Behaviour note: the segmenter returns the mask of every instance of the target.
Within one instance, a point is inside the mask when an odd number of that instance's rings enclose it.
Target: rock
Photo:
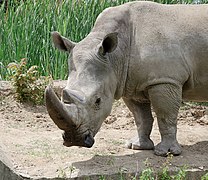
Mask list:
[[[2,142],[0,142],[0,179],[7,180],[7,179],[10,180],[23,180],[23,177],[22,179],[19,175],[18,176],[14,170],[14,167],[12,163],[6,155],[3,150],[3,146],[4,146]]]
[[[197,120],[197,122],[201,125],[208,125],[208,115],[206,115]]]

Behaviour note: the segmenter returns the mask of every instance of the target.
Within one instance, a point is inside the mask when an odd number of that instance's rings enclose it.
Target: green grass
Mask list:
[[[67,58],[67,54],[62,53],[54,49],[51,42],[50,33],[52,31],[58,31],[65,36],[76,42],[77,42],[84,38],[90,31],[98,15],[104,8],[121,4],[132,0],[118,0],[114,1],[108,0],[63,0],[63,4],[59,4],[57,0],[46,0],[42,1],[36,0],[27,0],[24,4],[22,1],[16,4],[17,0],[8,0],[10,2],[6,12],[3,4],[0,8],[0,79],[7,79],[7,70],[6,66],[11,62],[18,62],[23,58],[27,58],[28,62],[28,66],[36,65],[40,67],[41,75],[47,75],[52,74],[53,79],[66,79],[68,75]],[[167,4],[182,3],[192,3],[194,0],[156,0],[159,2]],[[208,0],[202,0],[201,3],[208,3]]]

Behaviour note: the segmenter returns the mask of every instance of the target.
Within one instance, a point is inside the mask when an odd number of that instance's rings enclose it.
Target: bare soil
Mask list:
[[[91,149],[86,148],[72,147],[68,148],[62,145],[62,131],[58,129],[49,117],[44,106],[35,106],[27,104],[22,104],[15,101],[10,86],[6,83],[0,81],[0,135],[0,145],[5,153],[11,160],[16,171],[23,176],[27,177],[38,178],[45,177],[49,178],[60,177],[65,178],[76,177],[80,177],[84,175],[91,175],[98,174],[107,175],[119,172],[139,172],[145,167],[144,162],[148,157],[148,162],[155,168],[159,168],[166,160],[167,158],[155,156],[152,151],[139,151],[127,149],[124,144],[128,139],[136,135],[136,128],[132,115],[124,104],[122,100],[115,101],[111,114],[104,122],[101,129],[96,136],[94,145]],[[178,117],[178,139],[183,148],[183,152],[180,156],[174,157],[169,165],[173,169],[186,164],[190,169],[204,170],[208,170],[208,107],[200,105],[195,105],[187,102],[180,110]],[[155,118],[154,128],[151,137],[156,145],[160,140],[160,137],[157,123]]]

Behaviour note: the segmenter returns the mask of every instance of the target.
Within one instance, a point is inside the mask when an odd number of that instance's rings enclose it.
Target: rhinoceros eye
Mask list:
[[[97,98],[95,102],[96,105],[100,105],[101,101],[101,98]]]
[[[100,109],[101,99],[102,98],[97,98],[95,102],[95,109],[98,110]]]

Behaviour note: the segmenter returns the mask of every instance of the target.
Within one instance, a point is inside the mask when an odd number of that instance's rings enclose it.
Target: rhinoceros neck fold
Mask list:
[[[115,73],[117,78],[117,85],[116,90],[114,95],[114,99],[118,99],[117,100],[121,98],[123,96],[125,89],[127,76],[128,70],[128,61],[126,58],[126,62],[124,59],[123,61],[117,69],[114,68]],[[117,66],[116,64],[115,67]]]
[[[121,32],[120,33],[118,46],[116,50],[112,53],[110,55],[110,57],[109,57],[116,75],[117,79],[117,86],[114,98],[117,99],[121,98],[124,94],[125,92],[126,82],[128,74],[130,57],[130,48],[131,40],[130,25],[129,28],[127,28],[125,33]]]

